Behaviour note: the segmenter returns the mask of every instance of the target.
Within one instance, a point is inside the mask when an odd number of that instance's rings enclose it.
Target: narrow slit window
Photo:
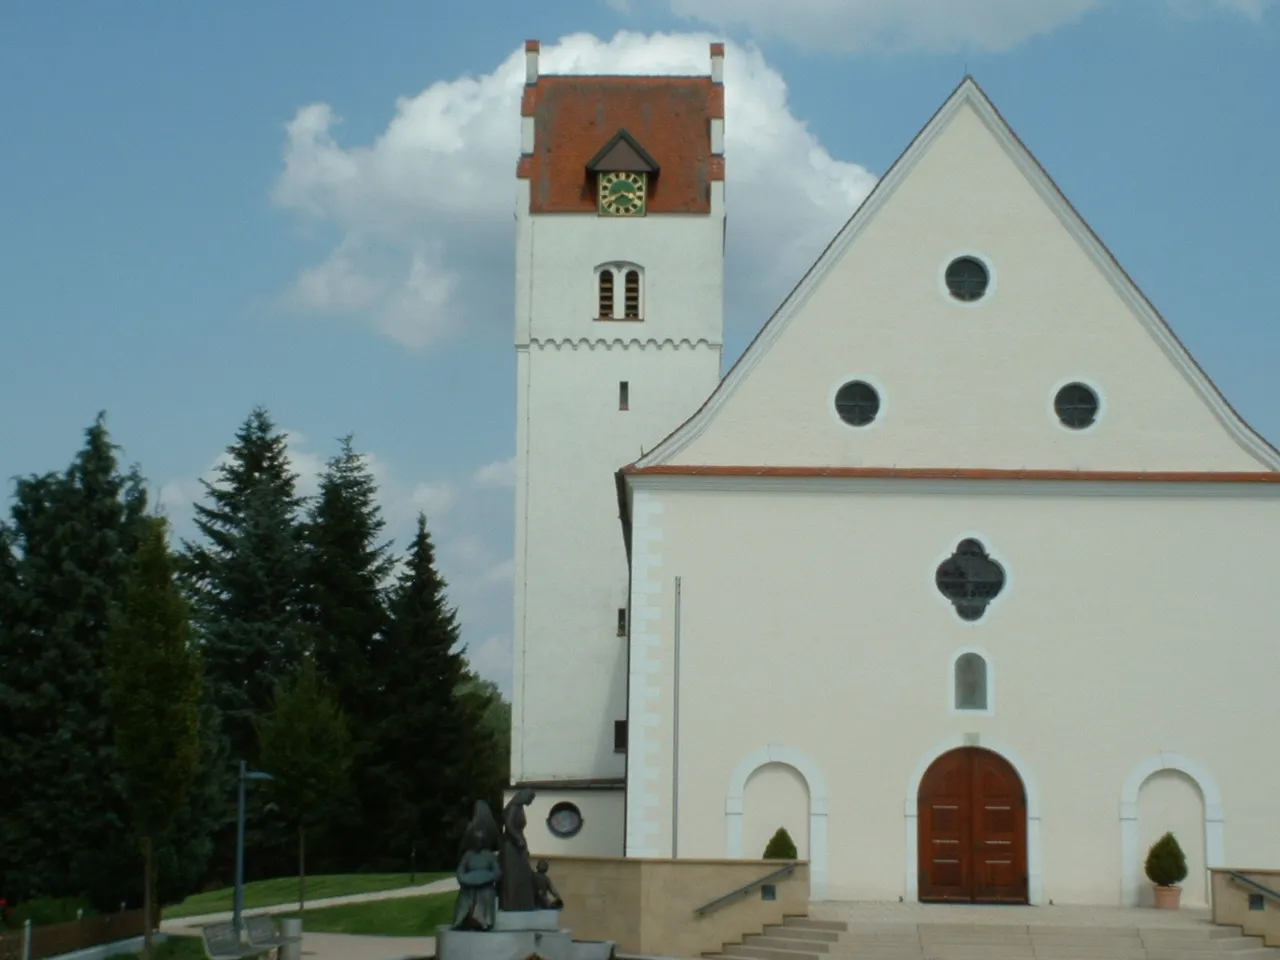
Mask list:
[[[629,270],[625,275],[625,301],[624,306],[626,319],[640,319],[640,273],[636,270]]]
[[[614,749],[615,753],[625,753],[627,749],[627,735],[628,733],[626,720],[616,720],[614,723]]]
[[[960,655],[955,664],[955,700],[956,710],[988,710],[987,663],[981,655],[971,652]]]
[[[629,410],[629,381],[621,381],[619,384],[619,410]]]
[[[603,319],[612,319],[614,315],[614,279],[613,272],[607,268],[599,272],[598,291],[598,318]]]
[[[626,608],[618,608],[617,613],[617,636],[624,637],[627,635],[627,613]]]

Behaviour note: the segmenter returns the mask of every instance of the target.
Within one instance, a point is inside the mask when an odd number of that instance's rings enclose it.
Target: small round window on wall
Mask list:
[[[869,425],[877,418],[880,408],[880,399],[878,393],[871,385],[861,381],[852,381],[843,385],[837,392],[835,399],[836,410],[841,419],[850,426],[860,427]]]
[[[1054,410],[1061,423],[1068,428],[1076,430],[1088,428],[1095,423],[1099,409],[1099,398],[1091,388],[1081,383],[1071,383],[1061,388],[1056,395],[1054,401]]]
[[[546,820],[548,828],[553,835],[565,839],[571,838],[579,833],[583,825],[583,818],[579,808],[574,804],[568,801],[556,803],[551,809]]]
[[[953,260],[948,266],[945,273],[946,286],[952,297],[963,302],[973,302],[982,298],[987,292],[990,281],[989,271],[983,263],[974,257],[965,256]]]

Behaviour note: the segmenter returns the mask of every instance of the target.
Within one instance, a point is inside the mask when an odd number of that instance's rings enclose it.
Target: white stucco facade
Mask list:
[[[593,213],[531,213],[529,180],[519,180],[516,217],[516,297],[517,407],[514,666],[511,780],[536,785],[538,797],[530,816],[529,840],[534,853],[623,854],[625,753],[615,746],[615,723],[627,720],[628,564],[619,526],[614,474],[690,416],[718,383],[721,371],[723,311],[724,183],[710,183],[710,213],[604,217]],[[545,823],[548,812],[559,802],[571,802],[582,812],[583,829],[570,839],[556,837]],[[615,319],[600,317],[599,274],[606,269],[615,277]],[[639,276],[639,318],[623,318],[624,283],[631,271]],[[535,149],[533,119],[525,117],[524,152]],[[531,54],[530,83],[537,81],[536,55]],[[602,125],[602,142],[615,131]]]
[[[617,826],[627,857],[757,858],[780,825],[809,862],[814,899],[937,899],[943,815],[933,775],[958,757],[997,759],[971,802],[995,885],[1018,903],[1149,903],[1142,862],[1153,840],[1172,830],[1188,854],[1184,903],[1204,903],[1207,869],[1244,857],[1253,866],[1280,863],[1272,800],[1280,794],[1280,772],[1254,734],[1280,723],[1274,626],[1280,615],[1270,555],[1280,536],[1280,455],[1242,421],[978,89],[967,80],[935,116],[723,380],[718,381],[723,194],[709,219],[602,224],[591,218],[519,219],[517,350],[520,358],[514,776],[625,776],[624,808],[596,810],[595,821]],[[645,267],[645,334],[590,333],[593,270],[612,261]],[[973,611],[942,592],[938,572],[968,541],[999,568],[999,588]],[[837,410],[836,395],[853,380],[870,386],[878,403],[869,423],[854,427]],[[986,286],[971,302],[954,296],[945,273],[959,257],[981,263]],[[1066,384],[1084,384],[1097,404],[1087,424],[1069,426],[1054,399]],[[610,853],[584,831],[556,852]],[[610,409],[617,381],[631,379],[633,411]],[[617,608],[630,604],[629,637],[611,646]],[[611,720],[627,719],[627,753],[612,753]],[[946,897],[984,899],[970,878]]]
[[[648,781],[629,781],[629,834],[655,837],[647,855],[760,856],[762,832],[735,841],[754,814],[740,787],[744,768],[789,763],[808,787],[808,797],[788,789],[783,810],[760,798],[775,827],[806,821],[815,897],[876,900],[916,897],[916,791],[929,763],[951,748],[974,744],[997,752],[1017,768],[1027,792],[1027,869],[1032,903],[1133,903],[1146,893],[1139,862],[1165,828],[1177,832],[1193,868],[1223,864],[1228,850],[1262,864],[1280,860],[1270,801],[1280,790],[1280,773],[1245,730],[1280,721],[1273,691],[1279,659],[1271,636],[1280,608],[1266,556],[1280,533],[1280,486],[1197,487],[1005,481],[901,481],[638,478],[636,497],[651,505],[636,516],[635,538],[661,542],[661,560],[647,569],[656,642],[631,668],[649,679]],[[1008,584],[979,622],[962,622],[933,583],[938,562],[965,536],[978,536],[1008,572]],[[996,677],[987,711],[955,711],[947,674],[956,650],[981,646]],[[1204,901],[1203,872],[1187,879],[1187,902]],[[676,652],[675,579],[680,578],[679,656]],[[1161,784],[1158,774],[1179,772],[1182,783]]]

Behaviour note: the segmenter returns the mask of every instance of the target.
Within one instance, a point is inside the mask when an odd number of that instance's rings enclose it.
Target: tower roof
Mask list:
[[[538,75],[532,65],[522,104],[522,115],[532,126],[532,146],[521,156],[517,176],[530,181],[530,213],[594,213],[596,208],[593,174],[604,162],[625,164],[614,169],[663,174],[648,188],[647,209],[650,214],[711,212],[710,183],[724,179],[724,157],[713,142],[712,123],[724,119],[724,87],[711,76],[604,76]],[[712,50],[713,69],[724,51]]]

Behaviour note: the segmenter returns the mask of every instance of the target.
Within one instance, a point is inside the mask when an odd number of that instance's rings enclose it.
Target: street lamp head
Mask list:
[[[274,777],[267,773],[256,771],[249,771],[245,773],[245,778],[249,780],[267,781],[274,780]]]

